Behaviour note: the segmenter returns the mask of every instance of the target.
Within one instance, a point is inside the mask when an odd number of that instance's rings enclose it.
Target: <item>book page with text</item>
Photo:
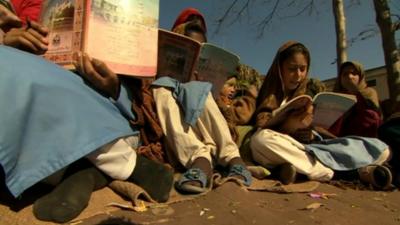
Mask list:
[[[159,15],[159,0],[87,0],[87,18],[86,20],[84,50],[90,55],[103,61],[115,72],[120,74],[147,77],[156,76],[157,64],[158,21]]]
[[[329,92],[321,92],[314,97],[314,114],[313,125],[320,126],[327,129],[331,126],[353,106],[357,101],[356,96],[352,95],[348,95],[339,93]]]

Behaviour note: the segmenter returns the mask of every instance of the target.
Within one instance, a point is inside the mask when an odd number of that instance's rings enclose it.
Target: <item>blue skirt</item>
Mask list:
[[[305,145],[307,151],[315,155],[322,164],[334,170],[341,171],[347,171],[357,169],[374,163],[388,147],[385,143],[375,138],[371,138],[356,136],[349,136],[333,139],[329,139],[323,140],[319,143]]]
[[[6,185],[14,196],[18,196],[26,189],[60,169],[92,152],[101,146],[118,138],[135,134],[139,132],[131,127],[126,116],[126,112],[122,113],[121,107],[125,107],[129,111],[131,103],[124,88],[121,91],[121,98],[123,102],[114,102],[102,96],[87,86],[79,76],[37,56],[4,46],[0,46],[0,163],[4,170],[6,179]]]

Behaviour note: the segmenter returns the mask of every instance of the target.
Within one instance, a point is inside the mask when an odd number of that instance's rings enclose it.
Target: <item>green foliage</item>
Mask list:
[[[257,90],[258,91],[261,86],[263,78],[258,71],[251,67],[247,65],[243,64],[241,64],[239,68],[239,73],[237,79],[237,88],[238,90],[243,92],[247,90],[252,86],[256,86]]]

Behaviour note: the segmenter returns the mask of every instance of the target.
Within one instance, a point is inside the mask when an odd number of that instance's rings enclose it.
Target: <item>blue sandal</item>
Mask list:
[[[228,177],[233,176],[238,176],[238,175],[243,177],[243,184],[246,186],[250,186],[252,181],[252,176],[249,170],[245,166],[238,164],[236,164],[232,166],[229,171]]]
[[[207,191],[207,180],[208,180],[206,175],[201,169],[197,168],[190,168],[192,169],[188,169],[185,173],[183,173],[178,182],[175,183],[175,188],[180,191],[182,192],[196,194],[202,193],[206,191]],[[198,186],[187,183],[190,181],[194,181],[199,182],[202,186]]]

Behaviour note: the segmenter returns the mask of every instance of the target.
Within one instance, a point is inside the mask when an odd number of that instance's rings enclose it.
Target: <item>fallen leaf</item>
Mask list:
[[[314,211],[322,206],[323,206],[323,204],[318,202],[314,202],[316,203],[312,203],[308,205],[304,208],[301,210],[309,210],[313,212]]]
[[[138,206],[134,206],[133,209],[134,210],[137,212],[143,212],[147,211],[147,208],[145,204],[144,205],[144,201],[140,201],[139,205]]]

